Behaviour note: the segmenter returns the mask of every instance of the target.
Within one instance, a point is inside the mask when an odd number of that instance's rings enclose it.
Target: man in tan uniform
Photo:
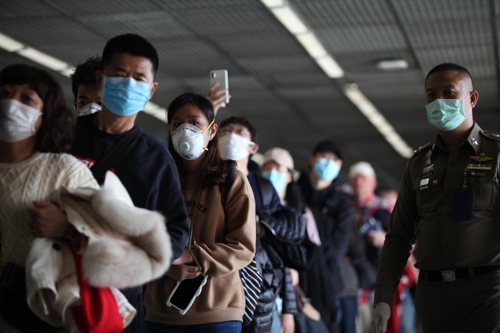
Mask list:
[[[418,259],[416,265],[420,270],[416,300],[416,306],[425,333],[444,332],[491,333],[500,322],[500,177],[499,169],[500,133],[482,130],[474,121],[472,110],[478,100],[479,94],[474,89],[470,73],[463,67],[453,64],[441,64],[432,69],[427,76],[425,85],[427,117],[430,123],[437,127],[438,135],[435,141],[418,149],[408,163],[382,252],[375,293],[375,303],[374,332],[385,332],[394,294],[408,257],[412,244],[418,241]]]

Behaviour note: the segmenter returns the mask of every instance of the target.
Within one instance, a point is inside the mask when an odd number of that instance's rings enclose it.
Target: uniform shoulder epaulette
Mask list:
[[[414,152],[412,156],[413,157],[424,151],[424,150],[432,145],[431,143],[426,143],[425,145],[421,146],[417,149]]]
[[[481,134],[486,137],[497,141],[500,141],[500,132],[493,131],[489,130],[481,130]]]

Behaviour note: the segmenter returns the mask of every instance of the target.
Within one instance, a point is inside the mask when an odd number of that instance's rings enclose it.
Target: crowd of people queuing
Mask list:
[[[303,171],[297,171],[290,152],[277,146],[264,152],[261,166],[251,159],[259,150],[258,134],[250,119],[232,116],[219,122],[216,115],[225,107],[226,91],[213,85],[205,96],[188,92],[173,99],[168,108],[167,141],[153,137],[141,129],[134,121],[157,90],[158,55],[155,47],[140,35],[126,34],[109,39],[100,57],[92,57],[77,67],[71,78],[75,112],[67,106],[60,87],[47,71],[27,65],[10,65],[0,71],[0,227],[1,247],[0,332],[138,332],[359,333],[376,332],[415,333],[417,317],[413,303],[416,295],[424,332],[490,332],[499,324],[498,291],[499,243],[488,237],[489,256],[482,256],[483,244],[472,245],[467,232],[483,238],[500,227],[497,214],[498,170],[499,134],[482,130],[473,122],[471,111],[478,99],[468,70],[453,64],[438,65],[429,75],[426,82],[428,119],[440,130],[436,144],[421,147],[409,162],[401,189],[402,197],[396,203],[397,191],[377,187],[375,168],[362,160],[348,167],[348,182],[338,179],[344,160],[343,150],[334,140],[318,140]],[[478,157],[463,180],[463,163],[454,180],[475,198],[460,192],[453,201],[444,195],[446,166],[461,158],[454,148],[466,151],[460,154]],[[451,310],[455,286],[439,276],[439,270],[472,274],[458,281],[475,289],[457,296],[461,300],[471,297],[475,304]],[[448,331],[446,325],[454,310],[460,312],[467,322]],[[452,221],[471,220],[486,227],[462,224],[454,234]],[[454,236],[458,245],[474,247],[472,259],[465,251],[452,247]],[[438,221],[443,211],[454,216],[445,224]],[[450,121],[457,125],[462,134],[453,136]],[[156,230],[151,222],[159,219],[164,227]],[[258,274],[256,278],[246,274],[252,266]],[[448,253],[446,241],[457,254]],[[472,297],[474,292],[485,297]]]

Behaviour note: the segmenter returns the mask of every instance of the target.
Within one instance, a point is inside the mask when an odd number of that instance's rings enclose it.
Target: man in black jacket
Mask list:
[[[243,332],[256,333],[280,332],[281,323],[275,305],[279,293],[283,299],[282,318],[286,331],[293,331],[293,314],[297,314],[297,305],[289,268],[284,267],[282,260],[264,238],[258,237],[255,256],[257,264],[261,267],[263,275],[263,282],[259,299],[252,323],[248,327],[244,327]],[[281,206],[279,196],[271,183],[260,175],[248,171],[248,162],[251,155],[257,152],[258,148],[256,130],[247,119],[240,117],[231,117],[224,120],[219,126],[219,143],[223,158],[236,160],[238,169],[246,175],[254,193],[257,212],[258,217],[268,219],[273,218],[274,209]]]
[[[184,250],[188,234],[187,216],[176,165],[165,144],[143,131],[135,122],[138,112],[144,108],[159,84],[154,80],[158,67],[158,57],[156,49],[145,39],[137,35],[127,34],[112,38],[104,48],[100,69],[97,73],[97,85],[102,91],[102,111],[88,115],[79,117],[76,126],[74,142],[70,152],[90,168],[99,183],[104,181],[104,172],[98,174],[93,166],[104,165],[100,162],[107,160],[104,170],[110,170],[116,174],[127,190],[135,206],[161,212],[166,218],[166,229],[170,235],[174,260],[182,255]],[[145,331],[144,315],[142,295],[142,286],[121,290],[131,305],[136,309],[137,313],[133,321],[123,332],[137,333]],[[129,144],[123,145],[124,140],[130,140]],[[106,158],[115,154],[112,160]]]
[[[349,244],[349,239],[352,227],[352,206],[346,194],[341,191],[338,176],[342,163],[342,153],[340,148],[335,142],[327,140],[319,143],[314,149],[309,161],[309,170],[302,173],[298,182],[301,187],[304,199],[314,215],[322,243],[319,250],[317,250],[310,269],[300,274],[300,284],[306,296],[310,298],[312,304],[321,314],[322,319],[332,333],[336,332],[337,307],[336,303],[341,285],[339,269],[339,260],[346,255]]]

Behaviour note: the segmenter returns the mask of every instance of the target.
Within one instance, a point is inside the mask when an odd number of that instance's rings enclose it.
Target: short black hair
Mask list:
[[[426,77],[425,81],[425,85],[426,83],[430,75],[431,75],[437,72],[450,71],[455,71],[459,73],[464,76],[468,77],[471,81],[472,87],[473,89],[473,80],[471,75],[469,71],[464,67],[460,65],[452,63],[443,63],[436,66],[430,70]]]
[[[97,56],[93,57],[89,57],[84,63],[78,65],[73,73],[70,77],[72,80],[72,90],[74,97],[74,102],[76,107],[76,102],[78,91],[79,85],[84,84],[88,84],[92,83],[96,84],[96,71],[100,69],[101,63],[101,58]]]
[[[243,117],[239,117],[233,116],[223,120],[219,125],[220,129],[230,124],[238,124],[244,126],[249,130],[251,138],[251,141],[257,144],[258,144],[258,138],[256,129],[255,129],[249,121],[249,120]]]
[[[312,155],[315,155],[319,153],[330,152],[334,153],[340,160],[343,160],[343,154],[341,148],[337,143],[332,140],[325,140],[320,142],[315,146],[313,150]]]
[[[154,46],[141,36],[134,34],[123,34],[110,39],[106,44],[102,53],[101,70],[111,63],[114,54],[119,53],[127,53],[134,56],[138,56],[146,58],[151,61],[152,65],[153,74],[156,75],[159,65],[159,59],[157,51]]]

